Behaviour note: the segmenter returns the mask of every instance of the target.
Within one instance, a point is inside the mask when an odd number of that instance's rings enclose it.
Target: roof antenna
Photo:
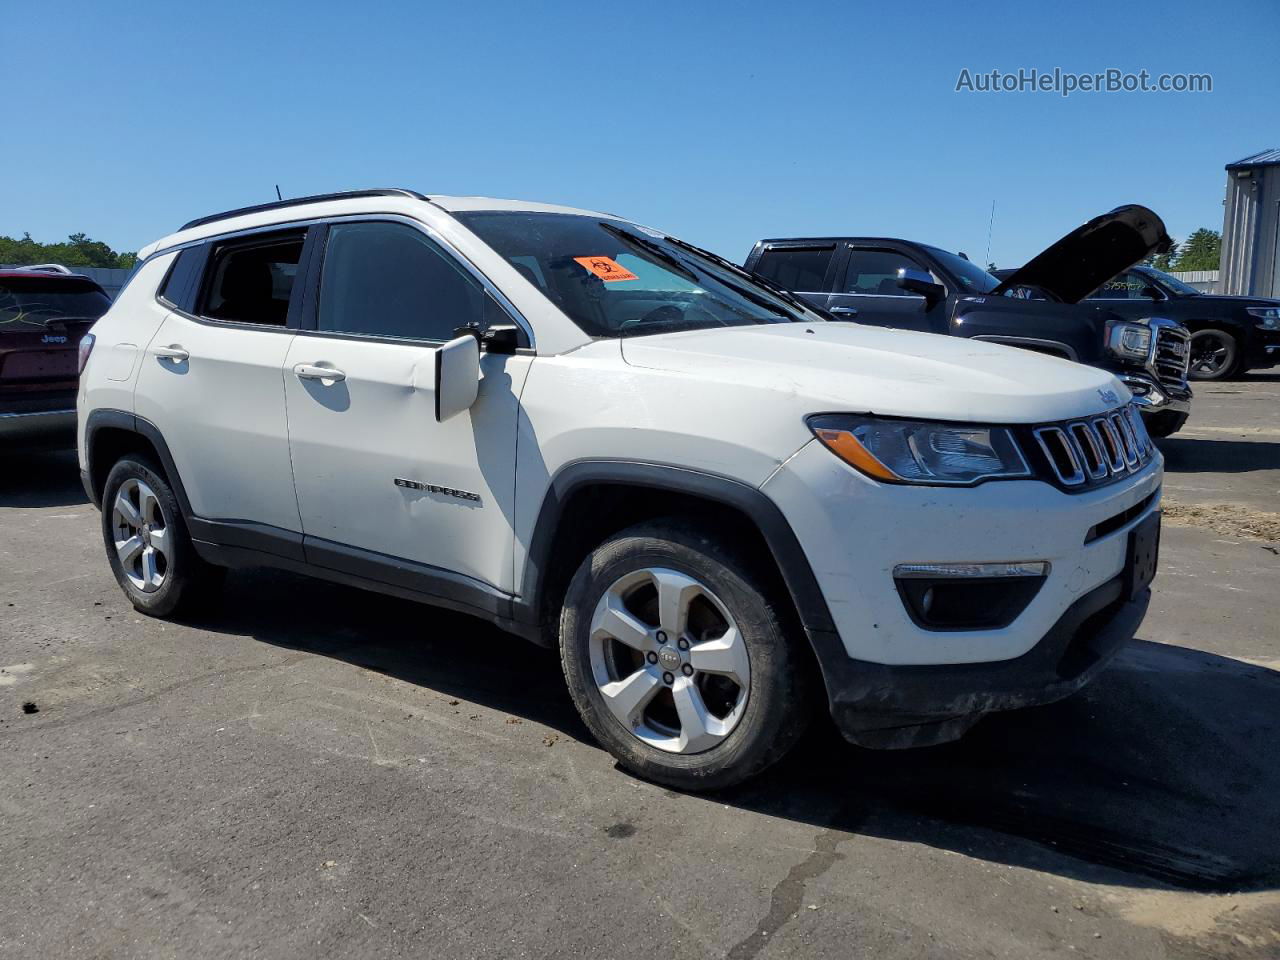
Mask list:
[[[990,257],[990,252],[996,202],[993,198],[989,223],[988,240],[985,261],[988,266],[991,262]]]
[[[280,189],[278,184],[276,183],[275,188],[277,195],[278,201],[282,201],[282,197]]]

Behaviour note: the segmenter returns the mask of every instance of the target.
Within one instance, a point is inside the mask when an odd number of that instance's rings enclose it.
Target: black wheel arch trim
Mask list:
[[[193,513],[179,474],[166,442],[159,429],[147,419],[122,410],[106,408],[93,410],[87,417],[85,435],[86,465],[90,478],[94,477],[95,467],[93,457],[95,435],[105,428],[117,429],[138,434],[149,442],[159,457],[185,518],[190,519]],[[99,502],[101,491],[94,488],[93,495],[95,506],[102,506]]]
[[[813,637],[814,632],[835,634],[834,622],[802,546],[778,506],[758,488],[728,477],[661,463],[610,459],[576,461],[562,467],[553,477],[544,496],[526,558],[517,615],[538,623],[546,612],[540,609],[546,574],[552,560],[552,549],[565,505],[581,489],[595,485],[626,485],[691,495],[736,509],[752,520],[762,536],[783,579],[804,629]]]

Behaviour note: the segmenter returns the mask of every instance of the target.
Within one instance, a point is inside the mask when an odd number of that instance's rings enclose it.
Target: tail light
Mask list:
[[[83,374],[94,346],[96,338],[92,333],[86,333],[80,341],[78,348],[78,375]]]

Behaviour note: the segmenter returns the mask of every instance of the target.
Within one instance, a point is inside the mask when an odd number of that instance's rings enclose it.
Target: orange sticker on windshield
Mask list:
[[[603,256],[574,257],[577,262],[604,282],[613,282],[633,280],[638,279],[637,275],[627,270],[611,258]]]

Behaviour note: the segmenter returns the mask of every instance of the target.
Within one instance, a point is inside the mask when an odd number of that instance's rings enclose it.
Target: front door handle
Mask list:
[[[856,317],[859,311],[856,307],[842,306],[829,307],[829,312],[835,315],[852,317]]]
[[[299,363],[292,368],[298,379],[309,380],[317,380],[333,382],[340,382],[346,379],[345,372],[333,367],[316,364]]]
[[[168,346],[157,346],[152,349],[152,353],[157,357],[164,360],[169,360],[179,363],[189,360],[189,352],[176,343]]]

